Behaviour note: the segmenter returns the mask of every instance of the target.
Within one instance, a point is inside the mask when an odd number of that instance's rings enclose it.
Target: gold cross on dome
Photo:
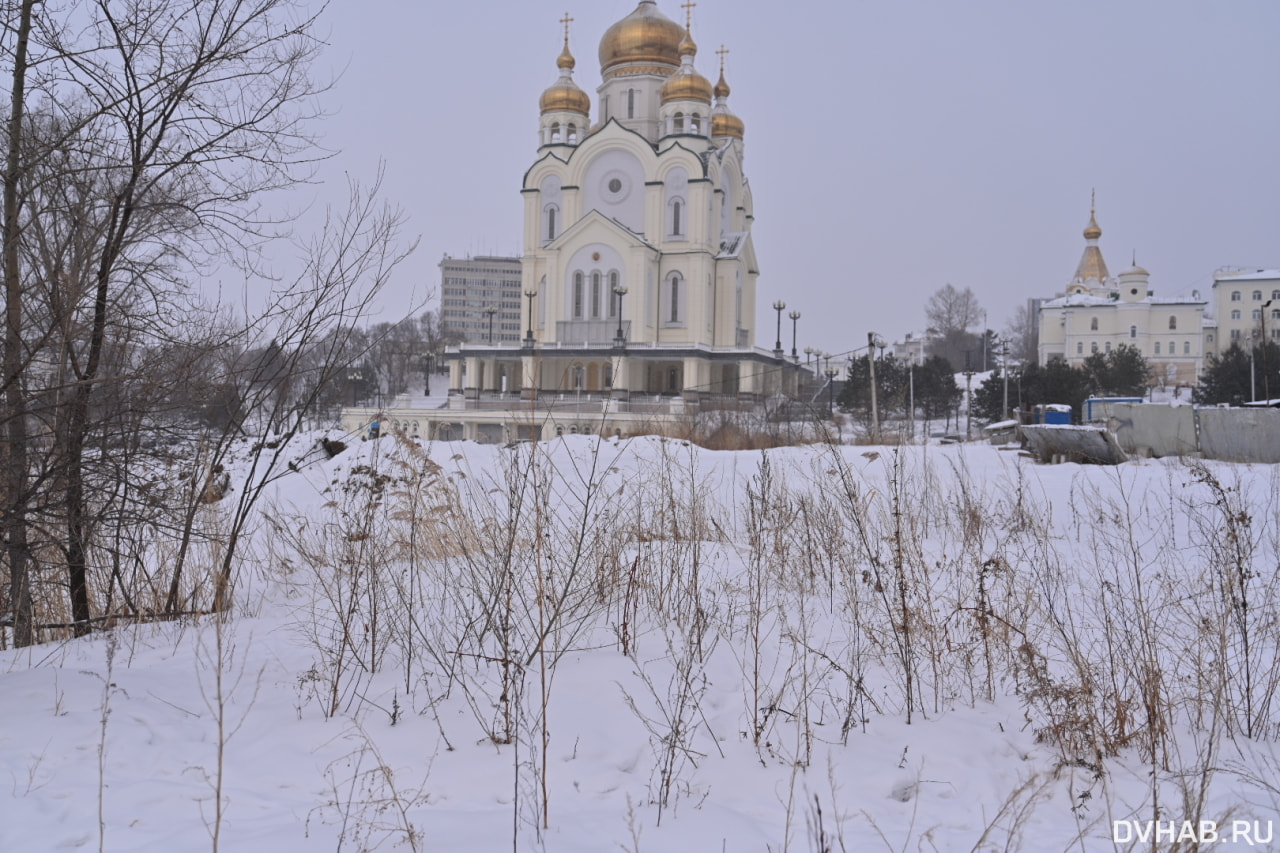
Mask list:
[[[725,64],[725,57],[731,52],[722,44],[719,50],[715,51],[720,57],[721,72],[723,72]]]
[[[690,0],[680,6],[686,10],[686,30],[690,29],[692,9],[698,4],[692,0]]]
[[[560,23],[564,24],[565,35],[564,35],[566,44],[568,43],[569,35],[569,24],[575,20],[570,17],[568,12],[566,11],[564,18],[560,19]]]

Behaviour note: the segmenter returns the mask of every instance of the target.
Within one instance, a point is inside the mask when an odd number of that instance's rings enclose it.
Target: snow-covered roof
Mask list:
[[[1220,271],[1214,274],[1215,281],[1235,281],[1275,279],[1280,278],[1280,269],[1260,269],[1252,271],[1242,271],[1238,272]]]

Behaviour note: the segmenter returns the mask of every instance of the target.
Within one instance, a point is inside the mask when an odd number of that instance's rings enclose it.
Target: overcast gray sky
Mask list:
[[[746,169],[755,201],[754,237],[760,266],[757,343],[771,347],[775,298],[802,312],[799,345],[842,352],[874,330],[891,339],[924,327],[922,302],[943,283],[973,288],[997,330],[1027,296],[1052,296],[1064,287],[1081,254],[1091,192],[1095,187],[1103,251],[1114,274],[1127,267],[1134,253],[1160,295],[1208,290],[1215,268],[1280,266],[1280,49],[1280,3],[1275,0],[1080,0],[1050,3],[1003,0],[862,2],[700,0],[693,14],[698,70],[715,81],[718,46],[727,45],[731,107],[745,122]],[[327,13],[331,44],[325,60],[346,70],[327,102],[333,114],[320,129],[325,144],[342,152],[323,168],[329,180],[316,197],[341,188],[342,173],[367,177],[385,160],[387,197],[403,206],[422,243],[382,307],[381,320],[401,314],[414,297],[438,290],[441,255],[521,254],[521,176],[536,157],[539,94],[555,79],[563,14],[570,12],[577,82],[596,99],[599,39],[607,27],[636,8],[634,0],[529,0],[476,3],[334,0]],[[666,16],[683,20],[677,0],[659,0]]]

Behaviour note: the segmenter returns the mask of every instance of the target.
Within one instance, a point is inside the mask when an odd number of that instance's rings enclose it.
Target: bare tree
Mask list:
[[[1038,354],[1038,319],[1030,301],[1017,307],[1007,323],[1005,332],[1010,342],[1010,354],[1014,362],[1024,364],[1037,362]]]
[[[945,335],[952,332],[965,331],[978,324],[982,317],[982,309],[971,287],[960,290],[948,283],[932,294],[926,302],[925,311],[928,326],[940,335]]]
[[[73,627],[83,633],[91,619],[88,572],[96,502],[87,468],[88,444],[106,428],[103,413],[122,400],[128,361],[172,338],[165,311],[205,264],[247,263],[275,227],[258,206],[261,194],[303,180],[317,155],[307,120],[319,114],[314,98],[322,89],[308,71],[321,45],[313,33],[317,15],[295,0],[94,0],[70,10],[26,0],[9,10],[14,43],[5,46],[12,69],[12,100],[7,126],[3,224],[6,312],[3,392],[6,400],[4,551],[8,562],[15,643],[33,642],[30,571],[33,498],[43,485],[63,531],[57,546],[65,561]],[[45,465],[37,465],[31,450],[47,431],[56,450]],[[29,53],[41,61],[41,79],[28,81]],[[35,396],[48,413],[32,435]],[[39,92],[39,120],[29,120],[27,103]],[[321,325],[313,313],[308,329]]]

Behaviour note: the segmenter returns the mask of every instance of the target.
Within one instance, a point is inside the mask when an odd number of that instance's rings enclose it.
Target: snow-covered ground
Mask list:
[[[0,850],[227,851],[491,850],[606,851],[1063,851],[1196,849],[1186,834],[1222,839],[1215,850],[1280,849],[1271,828],[1280,821],[1280,626],[1277,622],[1280,476],[1275,467],[1145,460],[1114,467],[1047,466],[983,445],[888,448],[812,446],[757,452],[711,452],[674,440],[570,437],[534,447],[359,440],[331,461],[308,450],[312,435],[289,450],[302,463],[270,486],[241,555],[233,616],[119,627],[90,637],[0,654]]]

